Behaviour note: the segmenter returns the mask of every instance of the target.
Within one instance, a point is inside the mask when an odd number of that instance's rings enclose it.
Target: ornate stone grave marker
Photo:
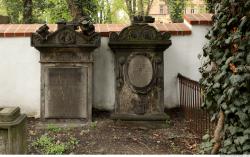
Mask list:
[[[7,107],[5,108],[0,108],[0,154],[25,154],[27,150],[26,127],[26,115],[22,114],[20,114],[20,108],[18,107]]]
[[[62,118],[63,119],[82,119],[87,121],[91,121],[92,105],[92,72],[93,64],[92,51],[100,45],[100,34],[94,32],[94,26],[90,23],[88,23],[88,19],[83,18],[74,23],[59,22],[57,31],[50,33],[47,25],[43,26],[33,33],[31,39],[31,45],[40,51],[41,75],[41,120]],[[81,31],[76,31],[80,27]]]
[[[115,55],[116,92],[116,97],[115,110],[112,116],[113,119],[130,120],[165,120],[167,117],[164,112],[163,96],[164,92],[163,75],[164,70],[163,61],[163,51],[171,45],[170,37],[170,33],[161,33],[154,28],[146,23],[153,22],[153,18],[147,16],[145,17],[135,17],[132,25],[125,28],[119,33],[111,32],[109,44]]]

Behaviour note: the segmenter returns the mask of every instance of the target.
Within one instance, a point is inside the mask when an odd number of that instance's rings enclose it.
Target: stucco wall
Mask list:
[[[13,106],[21,106],[22,111],[30,115],[38,115],[40,111],[40,73],[39,54],[34,48],[30,47],[30,38],[0,38],[0,107]]]
[[[40,73],[39,52],[30,46],[30,38],[0,38],[0,106],[21,106],[22,111],[32,116],[39,116],[40,112]],[[201,64],[197,57],[200,52],[202,52],[202,48],[205,43],[205,39],[204,37],[208,28],[207,26],[192,26],[192,35],[184,36],[172,36],[172,46],[164,52],[164,103],[167,108],[170,108],[178,106],[178,85],[176,77],[179,72],[195,80],[199,80],[200,76],[198,69]],[[113,54],[108,46],[108,38],[103,37],[101,47],[94,52],[95,65],[94,66],[94,93],[93,106],[100,109],[111,110],[114,108],[115,96],[115,89],[114,85],[115,81],[114,70],[114,58]]]
[[[201,66],[201,62],[198,58],[198,53],[199,55],[202,51],[202,47],[205,45],[206,41],[205,36],[208,31],[209,26],[192,26],[192,35],[188,36],[173,36],[172,39],[172,45],[169,49],[164,52],[164,69],[164,101],[165,105],[167,108],[171,108],[175,107],[179,105],[178,92],[178,85],[177,74],[180,73],[192,79],[197,81],[199,80],[201,76],[199,72],[199,67]]]

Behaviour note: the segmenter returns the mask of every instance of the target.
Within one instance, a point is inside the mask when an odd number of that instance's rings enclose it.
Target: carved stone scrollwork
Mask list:
[[[134,16],[133,19],[133,23],[154,23],[155,20],[156,19],[151,16]]]
[[[46,24],[42,26],[36,31],[43,39],[47,39],[48,34],[49,36],[49,30],[48,32],[49,28]]]
[[[130,26],[125,28],[118,34],[114,32],[113,31],[110,35],[110,41],[124,41],[122,42],[131,41],[158,41],[167,40],[169,39],[171,35],[168,33],[161,34],[161,33],[157,31],[154,27],[146,24],[134,24]]]
[[[76,40],[76,35],[72,33],[73,32],[69,30],[65,30],[57,34],[57,37],[60,44],[74,44]]]
[[[162,40],[169,40],[171,37],[170,33],[166,33],[166,32],[162,34]]]
[[[81,17],[78,21],[78,26],[79,24],[80,28],[84,34],[89,36],[95,33],[95,28],[89,17]]]
[[[49,27],[46,25],[44,25],[37,30],[36,33],[32,33],[31,45],[35,47],[58,47],[56,46],[63,47],[65,44],[69,47],[74,45],[74,47],[78,46],[80,47],[84,47],[88,46],[93,47],[98,47],[100,44],[100,34],[95,32],[95,30],[94,26],[90,21],[90,20],[85,17],[82,18],[78,20],[80,21],[74,21],[66,23],[67,22],[62,21],[57,23],[58,24],[58,28],[59,29],[54,32],[49,32]],[[82,31],[82,32],[76,31],[78,30],[79,26]]]
[[[121,88],[122,87],[124,83],[123,78],[124,78],[123,71],[123,67],[126,61],[125,57],[121,56],[118,60],[117,67],[118,67],[116,77],[117,75],[117,86],[120,90]]]
[[[118,33],[114,32],[111,32],[110,35],[109,39],[114,41],[118,40],[119,36],[118,37]]]

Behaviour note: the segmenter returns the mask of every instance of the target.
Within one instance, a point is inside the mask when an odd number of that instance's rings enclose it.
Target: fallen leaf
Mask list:
[[[131,138],[135,141],[137,141],[137,138]]]
[[[196,143],[192,145],[188,148],[191,149],[193,149],[191,150],[196,149],[197,145]]]
[[[31,135],[35,135],[36,133],[34,131],[30,130],[29,133]]]

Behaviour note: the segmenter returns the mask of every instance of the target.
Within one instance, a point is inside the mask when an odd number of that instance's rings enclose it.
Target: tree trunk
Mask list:
[[[83,15],[84,17],[83,9],[81,8],[83,8],[81,0],[67,0],[68,7],[70,11],[71,15],[74,21],[75,20],[81,18]]]
[[[143,16],[144,16],[144,0],[138,0],[138,15]]]
[[[132,0],[132,6],[133,4],[132,11],[132,16],[135,16],[136,14],[136,9],[137,5],[136,0]]]
[[[107,15],[106,19],[106,23],[112,23],[111,14],[111,9],[109,3],[109,2],[110,1],[106,0],[106,4],[107,8],[106,7],[107,10],[106,15]]]
[[[211,152],[211,154],[217,154],[221,146],[221,133],[224,127],[225,116],[223,111],[220,111],[219,115],[219,119],[218,120],[217,125],[214,132],[214,139],[215,143]]]
[[[131,5],[134,4],[131,2],[135,0],[130,1],[132,0],[125,0],[125,1],[127,8],[130,21],[132,21],[133,17],[133,7],[135,7]]]
[[[32,11],[33,5],[32,4],[32,0],[23,0],[23,5],[24,9],[23,14],[23,22],[27,24],[32,23]]]

